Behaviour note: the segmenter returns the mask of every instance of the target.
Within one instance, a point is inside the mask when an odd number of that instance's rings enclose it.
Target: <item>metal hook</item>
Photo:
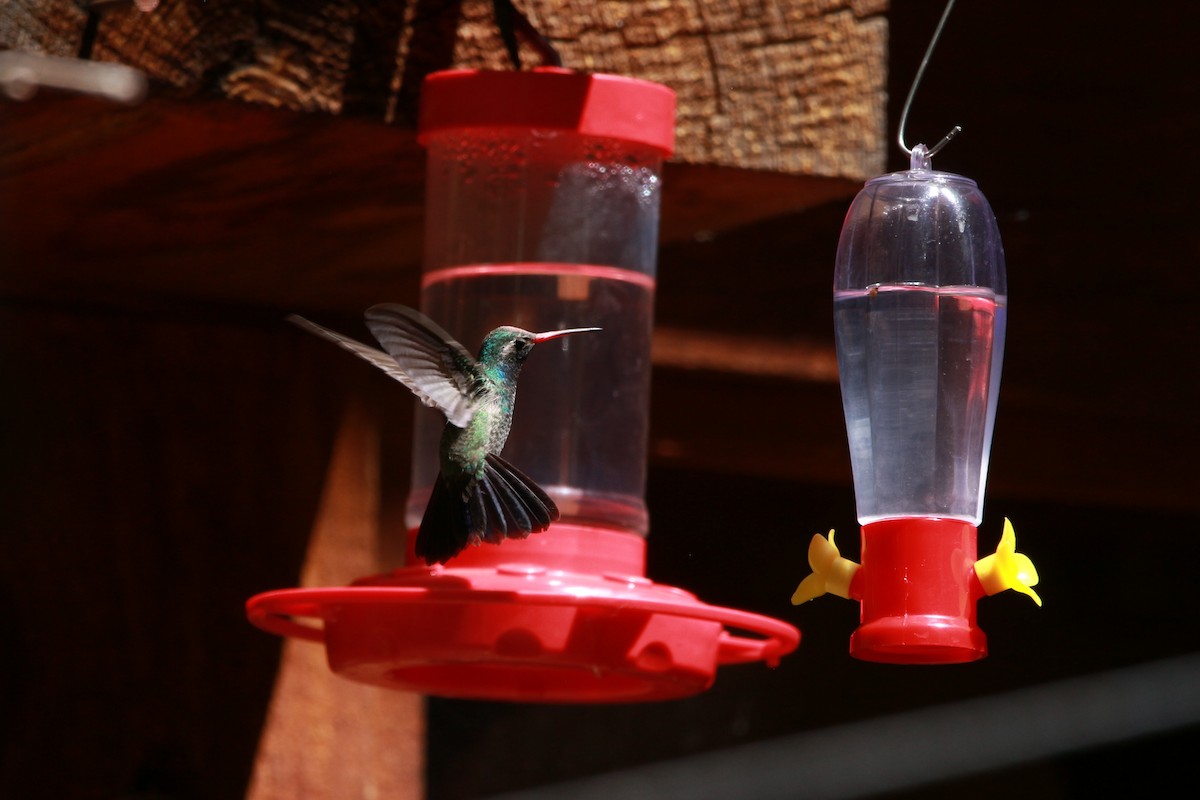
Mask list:
[[[45,87],[88,94],[124,103],[135,104],[144,99],[147,89],[147,78],[141,71],[124,65],[107,62],[97,62],[0,50],[0,99],[27,100],[33,97],[40,87]]]
[[[898,128],[897,141],[902,151],[910,157],[914,151],[905,145],[904,132],[909,112],[917,89],[949,15],[953,7],[955,0],[948,0],[945,8],[917,71],[902,110]],[[953,139],[962,129],[960,125],[955,125],[941,140],[924,154],[927,159],[932,157]]]

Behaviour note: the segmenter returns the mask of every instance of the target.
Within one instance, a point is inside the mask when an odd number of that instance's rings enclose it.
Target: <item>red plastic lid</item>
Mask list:
[[[975,575],[977,529],[967,521],[937,518],[909,518],[878,521],[862,527],[861,565],[850,586],[851,595],[861,601],[861,625],[851,637],[850,655],[868,661],[915,664],[958,663],[984,658],[987,651],[985,634],[976,626],[976,603],[981,591]]]
[[[582,73],[555,67],[541,67],[526,71],[449,70],[429,74],[423,82],[418,139],[423,145],[435,132],[475,128],[514,127],[574,131],[581,134],[647,145],[658,149],[666,158],[673,153],[675,129],[675,92],[662,84],[614,75]]]
[[[764,616],[705,604],[684,590],[655,583],[643,576],[644,540],[633,534],[556,524],[550,531],[525,539],[472,548],[446,566],[413,566],[359,580],[349,587],[282,590],[258,595],[246,604],[251,622],[272,633],[323,642],[331,669],[346,678],[370,684],[449,697],[519,701],[592,703],[645,701],[687,697],[710,687],[718,665],[764,660],[771,665],[798,646],[800,634],[793,626]],[[728,629],[754,634],[745,637]]]

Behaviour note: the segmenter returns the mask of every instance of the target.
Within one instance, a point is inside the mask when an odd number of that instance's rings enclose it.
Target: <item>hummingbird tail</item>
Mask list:
[[[444,477],[440,473],[436,480],[421,523],[415,543],[415,554],[429,564],[444,563],[463,549],[470,538],[467,509],[461,498],[464,493],[452,491]]]
[[[460,552],[469,544],[477,544],[481,541],[497,544],[508,538],[526,538],[532,533],[544,531],[560,516],[557,506],[545,491],[521,471],[497,455],[488,454],[482,475],[468,478],[457,486],[450,486],[444,477],[439,475],[432,493],[415,542],[416,555],[424,559],[427,564],[445,563]]]
[[[513,465],[495,453],[486,456],[484,476],[480,483],[481,492],[490,499],[489,508],[495,512],[488,519],[494,523],[486,526],[489,533],[500,534],[494,541],[504,538],[526,538],[530,533],[545,531],[552,522],[559,518],[559,511],[554,501],[538,484]]]

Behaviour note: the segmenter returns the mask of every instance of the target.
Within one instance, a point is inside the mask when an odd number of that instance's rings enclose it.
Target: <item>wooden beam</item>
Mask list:
[[[412,298],[420,270],[424,190],[423,151],[415,142],[414,123],[421,81],[430,71],[450,67],[507,67],[486,0],[394,0],[385,3],[264,1],[257,4],[214,2],[164,2],[148,14],[129,4],[103,4],[91,57],[136,66],[152,77],[150,99],[134,109],[45,91],[30,102],[0,104],[0,234],[11,262],[39,268],[6,270],[3,289],[10,298],[154,306],[179,299],[354,312],[378,300]],[[679,94],[678,154],[665,170],[661,238],[664,245],[709,239],[720,233],[847,198],[883,161],[884,2],[793,0],[767,6],[645,0],[592,3],[531,0],[524,8],[571,64],[665,82]],[[61,55],[76,52],[88,17],[72,0],[13,0],[0,9],[0,46]]]
[[[681,329],[659,325],[654,332],[652,360],[656,367],[703,371],[796,381],[835,384],[838,379],[836,351],[828,342],[796,339],[776,341],[759,336]]]
[[[260,107],[209,98],[155,98],[131,109],[88,98],[42,95],[26,103],[0,105],[0,211],[0,233],[12,264],[39,264],[38,270],[9,269],[3,277],[8,294],[96,302],[153,302],[172,297],[261,305],[356,311],[382,299],[410,296],[418,285],[423,243],[424,155],[411,130],[397,130],[373,121]],[[721,167],[670,163],[666,171],[661,237],[663,244],[684,243],[852,195],[855,182]]]
[[[529,0],[520,4],[534,24],[560,52],[565,66],[592,72],[610,72],[662,82],[678,92],[678,161],[683,162],[816,177],[860,180],[881,170],[885,156],[886,0],[781,0],[767,5],[730,0],[628,1]],[[308,112],[360,114],[413,127],[421,79],[431,71],[453,67],[509,69],[487,0],[390,0],[386,2],[262,0],[255,4],[215,2],[166,2],[148,14],[129,4],[107,9],[98,27],[92,58],[136,66],[176,95],[191,96],[213,92],[253,103]],[[87,16],[69,1],[12,0],[0,14],[0,47],[74,55]],[[525,62],[537,63],[532,50]]]
[[[264,728],[247,797],[251,800],[290,800],[297,797],[382,797],[412,800],[422,797],[423,703],[418,695],[356,684],[333,675],[328,668],[323,645],[288,639],[283,645],[283,658]],[[385,569],[379,557],[381,539],[380,434],[377,415],[358,398],[345,411],[331,458],[301,577],[302,586],[338,586]]]
[[[417,284],[421,254],[423,158],[412,134],[367,121],[257,107],[218,99],[155,99],[130,109],[87,98],[46,96],[25,103],[0,105],[0,209],[0,231],[11,266],[39,264],[37,269],[5,268],[5,293],[68,302],[160,304],[168,298],[293,307],[362,308],[364,299],[409,295]]]

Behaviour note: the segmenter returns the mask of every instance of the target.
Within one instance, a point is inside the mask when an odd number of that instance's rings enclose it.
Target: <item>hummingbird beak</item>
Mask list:
[[[533,334],[533,341],[535,344],[577,333],[603,330],[598,327],[585,327],[583,328],[566,329]]]

